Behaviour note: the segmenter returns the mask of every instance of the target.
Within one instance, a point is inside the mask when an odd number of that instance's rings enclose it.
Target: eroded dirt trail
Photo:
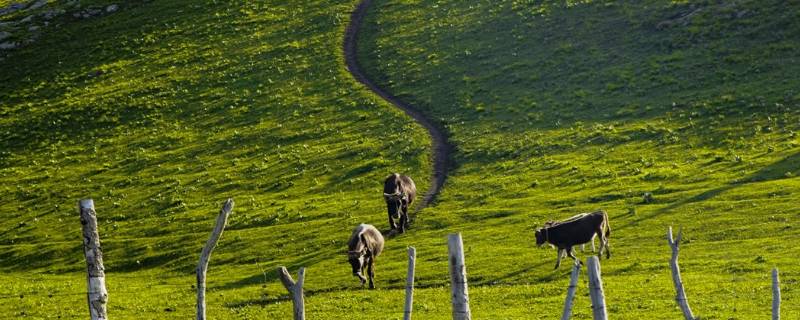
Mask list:
[[[347,68],[354,78],[381,97],[396,107],[402,110],[420,124],[426,128],[432,140],[434,163],[434,169],[432,174],[430,187],[421,201],[416,205],[415,213],[429,205],[439,193],[446,180],[451,161],[451,156],[453,149],[444,130],[429,119],[417,108],[395,97],[369,79],[362,71],[358,62],[357,53],[358,34],[368,9],[372,2],[371,0],[362,0],[356,7],[352,13],[350,23],[347,27],[344,40],[344,55]]]

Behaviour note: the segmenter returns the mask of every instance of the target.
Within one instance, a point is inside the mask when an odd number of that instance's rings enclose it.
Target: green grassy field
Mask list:
[[[748,1],[726,4],[649,1],[630,3],[580,1],[562,7],[561,2],[490,1],[378,1],[373,7],[360,43],[361,62],[374,79],[394,94],[419,106],[448,129],[458,150],[456,167],[432,217],[423,216],[420,225],[431,230],[445,227],[464,230],[469,244],[478,251],[467,257],[474,276],[486,282],[499,279],[512,283],[565,284],[565,269],[555,275],[549,270],[556,254],[550,250],[532,250],[530,225],[600,207],[610,212],[615,256],[604,265],[611,317],[619,319],[680,318],[671,300],[665,231],[668,225],[682,226],[689,238],[681,257],[695,313],[705,319],[754,319],[768,315],[768,270],[776,265],[784,272],[786,302],[798,299],[792,288],[800,271],[791,263],[798,252],[790,239],[797,239],[798,210],[789,203],[797,193],[800,156],[796,132],[800,127],[797,57],[800,7],[793,3]],[[799,314],[800,310],[786,304],[785,315]],[[520,303],[512,318],[526,318]],[[644,204],[642,194],[651,193],[655,201]]]
[[[611,215],[613,259],[602,261],[609,314],[614,319],[679,319],[668,267],[669,250],[663,237],[668,225],[683,226],[687,241],[680,252],[684,278],[692,308],[703,319],[753,319],[769,317],[770,268],[782,269],[784,318],[799,314],[797,248],[799,211],[791,202],[800,186],[799,85],[797,57],[800,9],[795,3],[742,1],[734,5],[657,1],[623,4],[584,1],[567,6],[521,1],[375,1],[361,34],[360,60],[373,79],[443,124],[457,148],[456,166],[435,206],[421,211],[409,234],[390,239],[377,265],[377,291],[360,290],[345,260],[345,242],[352,228],[362,221],[386,228],[380,180],[391,171],[409,172],[424,191],[430,169],[430,144],[423,129],[358,85],[343,67],[341,36],[355,2],[187,2],[170,0],[127,4],[114,14],[78,22],[63,16],[63,24],[0,62],[0,248],[0,318],[85,318],[84,267],[76,205],[79,198],[95,198],[106,260],[110,317],[121,319],[185,319],[194,315],[194,265],[224,198],[233,197],[237,204],[209,269],[209,319],[287,318],[292,308],[276,276],[276,266],[307,267],[307,315],[313,319],[401,319],[407,245],[418,247],[415,316],[425,319],[450,319],[446,234],[463,232],[473,313],[475,319],[551,319],[560,314],[570,268],[552,269],[556,251],[533,246],[532,226],[601,207]],[[592,318],[583,275],[573,318]],[[641,200],[645,191],[654,194],[651,204]]]

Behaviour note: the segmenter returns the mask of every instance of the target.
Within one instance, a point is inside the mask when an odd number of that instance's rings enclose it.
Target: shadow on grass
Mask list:
[[[747,177],[727,184],[721,187],[705,191],[690,198],[675,202],[650,214],[638,218],[633,220],[628,224],[615,228],[618,230],[633,226],[640,222],[651,219],[662,214],[671,212],[689,204],[705,201],[714,198],[723,193],[739,187],[754,183],[771,181],[790,178],[796,173],[800,171],[800,153],[795,153],[760,170]]]
[[[265,270],[270,270],[265,272],[249,276],[236,281],[227,283],[218,287],[218,289],[225,290],[235,289],[258,284],[262,284],[279,280],[277,269],[280,265],[278,264],[270,264],[265,266]],[[338,254],[337,251],[319,251],[302,257],[287,265],[285,265],[291,274],[303,267],[307,268],[319,263],[333,258]],[[349,271],[350,266],[348,265],[344,254],[342,254],[342,266],[348,268]]]

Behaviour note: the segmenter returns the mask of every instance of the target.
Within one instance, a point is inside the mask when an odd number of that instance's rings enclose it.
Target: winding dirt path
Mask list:
[[[431,204],[439,193],[446,180],[451,161],[453,146],[449,143],[447,135],[444,130],[422,114],[419,109],[399,99],[374,83],[363,73],[358,62],[357,53],[358,34],[372,0],[362,0],[352,12],[350,22],[346,29],[344,40],[344,55],[347,68],[354,78],[363,84],[369,89],[396,107],[402,110],[420,124],[427,129],[433,143],[434,169],[432,174],[430,187],[421,201],[416,205],[415,212],[419,211]]]

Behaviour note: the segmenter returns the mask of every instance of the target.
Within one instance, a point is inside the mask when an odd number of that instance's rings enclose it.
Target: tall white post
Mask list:
[[[293,304],[293,320],[305,320],[304,297],[303,292],[303,288],[305,276],[305,268],[301,267],[298,273],[298,278],[297,282],[294,281],[286,268],[282,266],[278,270],[279,275],[283,285],[292,296]]]
[[[682,228],[679,232],[677,238],[674,239],[671,225],[668,230],[667,237],[668,242],[672,250],[672,255],[670,263],[673,281],[676,291],[676,300],[679,305],[686,320],[693,320],[695,319],[687,300],[682,281],[678,261],[679,247],[682,236]]]
[[[471,315],[469,305],[469,301],[465,262],[463,250],[463,243],[460,233],[449,234],[448,241],[449,261],[451,281],[452,301],[452,311],[454,320],[471,320]]]
[[[772,269],[772,286],[773,290],[772,313],[772,320],[780,320],[780,305],[781,299],[780,286],[779,273],[777,268]]]
[[[593,320],[607,320],[607,311],[605,303],[605,299],[603,289],[603,285],[601,277],[601,273],[599,260],[597,256],[592,256],[587,259],[587,267],[589,282],[590,295],[592,303]]]
[[[579,262],[576,260],[571,273],[569,285],[562,315],[561,320],[569,320],[571,315],[572,307],[577,286],[578,282],[578,278],[581,266]]]
[[[232,210],[234,205],[233,199],[229,198],[224,204],[219,215],[217,217],[215,226],[210,237],[202,250],[196,271],[197,287],[197,298],[196,302],[197,306],[196,320],[206,320],[206,305],[205,301],[206,281],[207,269],[211,254],[222,234],[228,217]]]
[[[408,268],[407,275],[406,292],[405,301],[404,316],[404,320],[411,320],[411,317],[413,306],[414,276],[415,272],[415,267],[416,251],[414,247],[408,247]]]
[[[107,308],[108,294],[105,284],[105,278],[102,253],[99,236],[96,213],[92,199],[79,200],[80,221],[82,225],[83,244],[87,267],[87,297],[91,320],[107,320]]]

